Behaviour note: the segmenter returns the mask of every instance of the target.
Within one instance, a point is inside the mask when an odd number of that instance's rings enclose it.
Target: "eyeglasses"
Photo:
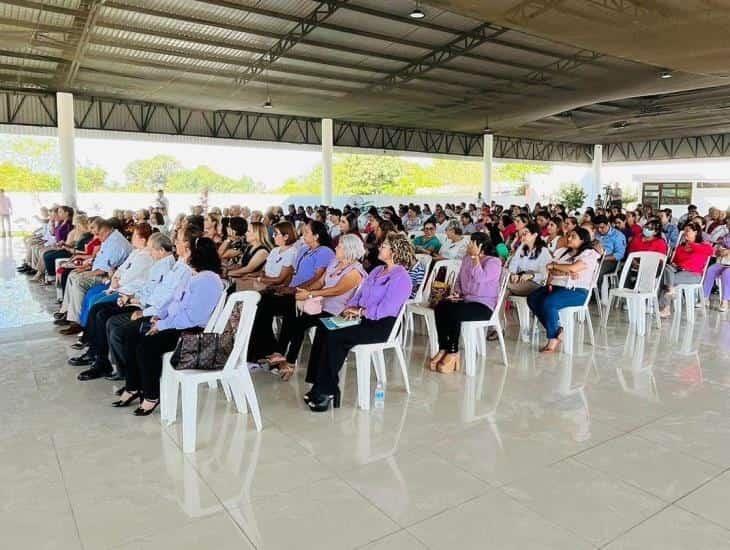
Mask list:
[[[433,231],[436,229],[433,227],[424,227],[424,231]]]

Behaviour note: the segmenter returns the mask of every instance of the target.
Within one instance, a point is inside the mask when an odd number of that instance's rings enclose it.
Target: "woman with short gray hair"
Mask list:
[[[288,322],[285,316],[281,329],[278,352],[266,358],[265,364],[279,369],[282,380],[287,381],[292,376],[305,334],[310,328],[318,326],[321,318],[339,315],[345,308],[347,301],[353,296],[366,274],[360,262],[365,253],[362,240],[351,234],[341,235],[335,251],[336,255],[318,282],[311,286],[310,290],[296,289],[297,308],[302,312],[300,316],[293,318],[293,322]]]
[[[461,260],[465,255],[469,239],[465,239],[463,235],[463,229],[459,220],[451,220],[448,224],[446,230],[446,238],[443,243],[435,260],[449,259],[450,260]]]

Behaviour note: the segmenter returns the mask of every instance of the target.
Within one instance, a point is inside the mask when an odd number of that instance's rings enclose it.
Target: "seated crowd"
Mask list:
[[[182,331],[205,328],[223,294],[252,289],[261,294],[248,349],[248,363],[267,367],[286,381],[293,375],[306,336],[313,330],[305,380],[313,385],[304,397],[313,412],[339,406],[338,372],[352,346],[386,341],[406,303],[416,297],[429,275],[430,259],[457,262],[454,281],[442,281],[442,296],[425,298],[433,308],[439,349],[428,367],[446,374],[460,369],[459,347],[462,322],[488,320],[495,312],[504,272],[509,294],[522,297],[546,331],[545,353],[556,351],[561,342],[560,309],[584,304],[594,284],[600,288],[607,274],[614,273],[629,253],[650,251],[669,256],[659,295],[662,317],[671,315],[671,297],[677,284],[700,282],[707,268],[703,292],[708,299],[716,286],[721,293],[718,309],[726,312],[730,303],[730,214],[714,208],[704,217],[692,206],[676,221],[670,208],[655,212],[648,205],[629,212],[617,206],[570,213],[561,205],[514,206],[459,204],[387,207],[377,209],[306,207],[271,208],[264,213],[236,205],[224,209],[193,207],[192,212],[169,221],[166,202],[140,211],[115,211],[111,218],[89,217],[64,205],[41,210],[41,227],[26,239],[26,257],[18,270],[41,284],[56,284],[60,306],[54,321],[64,335],[79,336],[72,348],[84,352],[68,361],[87,368],[77,376],[81,382],[101,378],[126,381],[114,406],[125,407],[139,400],[135,415],[147,416],[158,407],[163,354],[175,348]],[[323,320],[338,316],[358,323],[328,331]]]

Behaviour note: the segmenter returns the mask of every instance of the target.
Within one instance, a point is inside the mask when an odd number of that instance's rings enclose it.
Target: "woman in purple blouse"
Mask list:
[[[721,282],[721,291],[722,293],[718,307],[719,312],[727,312],[730,306],[730,232],[729,232],[717,242],[715,249],[717,261],[708,268],[704,281],[704,290],[705,298],[709,300],[713,286],[716,281]],[[730,231],[730,216],[725,221]]]
[[[306,381],[314,385],[304,397],[313,412],[322,412],[328,410],[331,402],[336,409],[340,404],[340,394],[338,384],[338,374],[350,349],[357,345],[384,342],[388,337],[403,306],[411,293],[412,285],[410,276],[404,265],[413,254],[412,246],[404,234],[389,233],[380,246],[378,259],[386,264],[374,268],[363,282],[359,290],[349,301],[342,315],[347,318],[360,319],[359,324],[336,330],[329,330],[322,326],[318,327],[310,355],[307,372]]]
[[[430,361],[430,368],[446,374],[460,369],[459,342],[462,322],[489,320],[497,303],[502,265],[500,260],[496,256],[496,251],[490,239],[484,232],[473,233],[455,283],[452,295],[438,304],[434,310],[440,351]]]

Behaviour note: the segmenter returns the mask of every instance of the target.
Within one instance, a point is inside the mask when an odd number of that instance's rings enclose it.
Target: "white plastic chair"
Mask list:
[[[695,322],[695,305],[697,300],[699,300],[703,315],[707,317],[706,301],[704,294],[703,287],[709,264],[711,258],[707,257],[701,278],[699,283],[689,283],[679,284],[674,287],[674,308],[675,314],[681,316],[682,300],[684,298],[687,320],[690,324]]]
[[[404,341],[410,331],[414,330],[414,315],[418,315],[423,316],[426,324],[427,335],[429,339],[430,353],[433,357],[438,351],[438,341],[435,323],[435,318],[433,309],[429,306],[428,302],[431,292],[431,287],[433,282],[441,267],[446,267],[446,280],[455,278],[460,268],[461,260],[440,260],[435,263],[423,289],[420,302],[407,302],[405,312]]]
[[[617,288],[612,288],[609,292],[608,302],[605,315],[602,323],[606,327],[614,299],[625,299],[628,305],[629,319],[630,326],[636,327],[638,334],[643,335],[646,329],[646,316],[647,308],[654,312],[657,324],[657,328],[661,328],[661,322],[659,312],[658,292],[667,259],[665,255],[657,252],[634,252],[629,255],[623,267]],[[635,260],[639,262],[636,282],[634,288],[625,288],[626,281],[631,271],[631,267]]]
[[[405,305],[399,313],[388,338],[385,342],[377,343],[356,345],[350,350],[355,354],[356,362],[358,394],[358,406],[364,410],[370,410],[370,371],[371,359],[373,360],[377,380],[385,385],[387,381],[385,367],[384,350],[393,349],[399,364],[404,381],[406,393],[410,394],[410,387],[406,363],[399,336],[399,331],[403,322],[405,311]]]
[[[238,412],[245,414],[247,410],[247,403],[251,410],[257,430],[261,432],[262,424],[259,406],[252,380],[245,362],[250,336],[257,307],[260,300],[260,293],[252,291],[241,291],[231,295],[223,311],[218,317],[211,332],[222,333],[229,319],[234,306],[240,302],[242,308],[240,321],[235,337],[233,349],[222,370],[209,371],[197,370],[175,370],[170,363],[171,352],[164,355],[161,383],[161,421],[167,425],[174,423],[177,417],[178,390],[182,386],[182,431],[183,451],[187,453],[194,452],[196,447],[198,386],[202,384],[221,381],[224,388],[232,393]],[[237,367],[243,362],[243,368]]]
[[[500,278],[500,288],[496,305],[494,310],[489,320],[483,321],[474,321],[462,322],[461,327],[465,350],[465,372],[467,376],[474,376],[476,372],[476,356],[478,351],[486,355],[486,345],[484,345],[486,338],[487,329],[492,328],[496,331],[505,367],[509,366],[501,321],[501,311],[507,290],[507,285],[509,278],[509,272],[503,269]]]

